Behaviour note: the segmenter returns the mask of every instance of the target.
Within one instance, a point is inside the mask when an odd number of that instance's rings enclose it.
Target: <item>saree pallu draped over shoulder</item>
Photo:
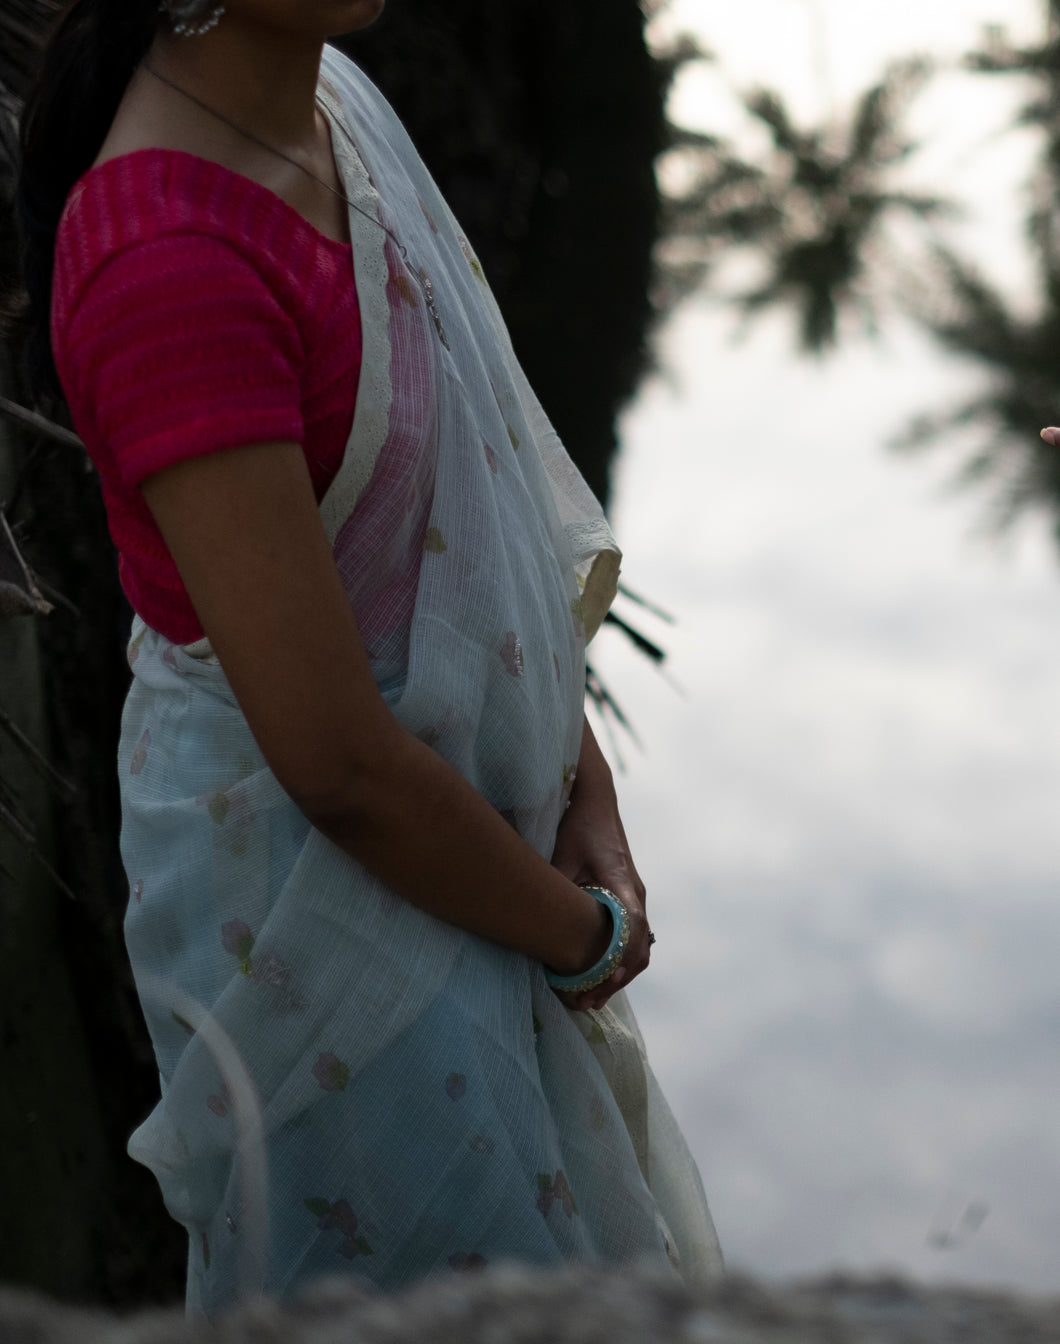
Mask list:
[[[546,1265],[574,1258],[617,1263],[646,1258],[673,1264],[692,1282],[716,1275],[721,1258],[695,1166],[647,1067],[636,1026],[620,993],[602,1013],[567,1013],[531,960],[436,920],[408,904],[311,827],[275,781],[208,646],[177,647],[138,621],[129,650],[134,679],[125,712],[119,758],[124,810],[122,850],[132,892],[125,926],[128,948],[160,1068],[162,1100],[130,1140],[130,1153],[156,1173],[169,1211],[190,1233],[188,1308],[210,1312],[249,1292],[291,1293],[325,1273],[356,1273],[389,1290],[426,1275],[514,1258]],[[383,697],[398,720],[456,767],[544,857],[549,857],[580,749],[585,645],[613,598],[619,556],[602,515],[525,382],[478,262],[387,104],[354,65],[328,49],[319,88],[348,195],[365,356],[347,456],[320,510]]]

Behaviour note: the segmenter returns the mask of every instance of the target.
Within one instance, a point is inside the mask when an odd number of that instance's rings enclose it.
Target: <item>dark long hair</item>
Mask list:
[[[24,374],[32,391],[40,401],[61,396],[49,333],[56,231],[69,191],[96,158],[133,73],[151,45],[159,24],[157,0],[74,0],[61,15],[44,49],[39,76],[27,99],[21,121],[20,173],[16,193],[16,211],[22,239],[23,274],[26,296],[23,308]]]

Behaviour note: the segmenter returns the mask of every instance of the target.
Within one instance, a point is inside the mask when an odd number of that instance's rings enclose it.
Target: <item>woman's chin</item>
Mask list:
[[[335,17],[341,26],[333,30],[336,36],[360,30],[369,26],[377,20],[385,8],[386,0],[334,0]]]

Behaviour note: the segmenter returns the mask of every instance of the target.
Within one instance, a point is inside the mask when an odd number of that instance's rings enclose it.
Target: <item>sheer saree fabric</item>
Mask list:
[[[177,647],[138,621],[129,647],[133,676],[118,755],[123,795],[123,855],[131,887],[126,940],[161,1072],[161,1101],[130,1141],[130,1154],[156,1172],[169,1212],[189,1231],[188,1307],[212,1312],[246,1292],[292,1293],[324,1273],[353,1272],[389,1290],[423,1276],[514,1258],[545,1265],[569,1259],[670,1262],[695,1283],[716,1274],[721,1262],[697,1171],[645,1062],[637,1028],[620,994],[602,1014],[568,1014],[548,988],[539,964],[440,922],[409,905],[308,825],[271,774],[208,645]],[[526,385],[478,263],[390,109],[354,65],[328,50],[319,91],[347,192],[366,351],[347,457],[320,510],[383,697],[400,722],[453,764],[542,855],[549,856],[580,751],[585,642],[612,598],[619,559],[605,521]]]

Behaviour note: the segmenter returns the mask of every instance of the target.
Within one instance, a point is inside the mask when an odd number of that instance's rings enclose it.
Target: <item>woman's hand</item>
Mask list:
[[[551,864],[577,885],[598,885],[613,891],[627,910],[630,920],[630,940],[623,960],[607,980],[580,995],[560,994],[566,1006],[580,1010],[602,1007],[613,993],[627,984],[649,964],[649,930],[645,910],[646,890],[634,865],[619,813],[611,772],[586,721],[583,731],[582,747],[570,806],[559,827]]]
[[[1060,427],[1045,427],[1040,432],[1040,436],[1044,441],[1052,446],[1060,446]]]

